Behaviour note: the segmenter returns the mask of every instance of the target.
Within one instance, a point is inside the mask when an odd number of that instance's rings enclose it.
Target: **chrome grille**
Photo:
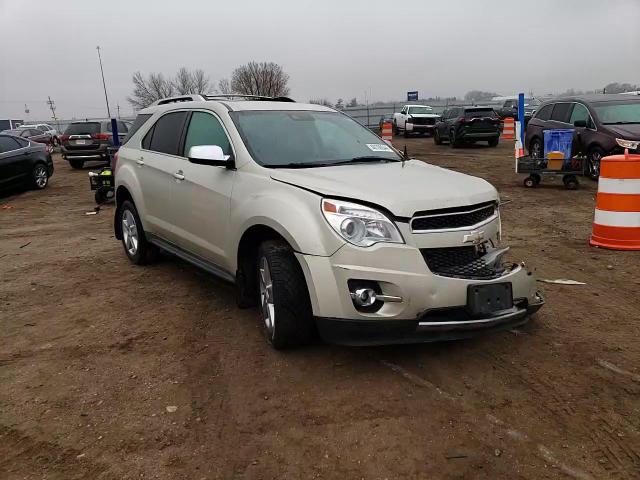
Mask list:
[[[489,219],[496,214],[496,206],[494,202],[488,202],[486,203],[463,207],[459,207],[448,209],[436,210],[428,212],[416,213],[411,222],[411,227],[413,232],[436,230],[441,230],[465,228],[472,227]]]

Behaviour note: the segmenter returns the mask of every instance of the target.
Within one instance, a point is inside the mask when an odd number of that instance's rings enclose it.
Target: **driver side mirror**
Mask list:
[[[587,123],[586,120],[575,120],[574,123],[574,127],[581,128],[585,128],[587,127]]]
[[[190,148],[188,154],[188,160],[192,163],[201,165],[220,166],[230,169],[234,168],[234,163],[230,155],[225,155],[221,147],[217,145],[197,145]]]

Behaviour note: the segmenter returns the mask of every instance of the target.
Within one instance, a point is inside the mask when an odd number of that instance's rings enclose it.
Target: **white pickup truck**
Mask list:
[[[439,120],[440,116],[434,112],[433,108],[429,106],[419,105],[404,105],[402,109],[399,113],[394,113],[393,118],[393,126],[394,134],[398,134],[403,131],[405,138],[414,133],[418,133],[423,134],[428,133],[432,134],[435,128],[435,124]]]

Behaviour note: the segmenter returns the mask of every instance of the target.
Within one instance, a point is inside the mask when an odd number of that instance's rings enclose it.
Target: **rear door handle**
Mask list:
[[[173,177],[177,179],[178,180],[184,180],[185,178],[184,174],[183,174],[182,170],[179,170],[173,174]]]

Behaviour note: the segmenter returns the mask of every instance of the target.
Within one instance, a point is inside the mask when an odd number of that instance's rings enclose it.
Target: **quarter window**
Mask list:
[[[145,139],[151,135],[150,142],[148,149],[158,152],[174,155],[180,155],[179,146],[184,123],[187,116],[187,112],[181,111],[166,114],[159,119],[154,126],[153,130],[149,133]]]
[[[187,157],[191,147],[201,145],[216,145],[222,148],[225,155],[231,155],[231,147],[227,135],[218,119],[210,114],[202,112],[194,112],[191,118],[185,140],[183,152],[183,156]]]
[[[545,121],[550,119],[552,110],[554,105],[552,104],[548,104],[550,105],[546,105],[539,110],[535,116],[535,118],[541,120]]]
[[[568,103],[556,103],[553,109],[551,116],[551,120],[566,123],[568,123],[569,112],[572,104]]]

